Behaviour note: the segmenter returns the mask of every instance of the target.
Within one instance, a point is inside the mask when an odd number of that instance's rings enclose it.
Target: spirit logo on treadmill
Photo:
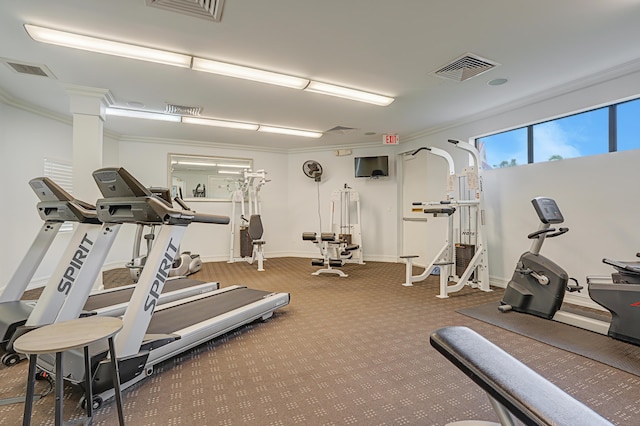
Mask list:
[[[178,250],[178,248],[172,244],[172,238],[169,243],[157,272],[144,306],[144,311],[148,312],[153,310],[155,307],[161,291],[161,287],[167,279],[169,270],[172,265]]]
[[[629,306],[636,307],[640,307],[640,301],[633,303]]]
[[[89,239],[86,233],[83,238],[67,268],[62,278],[59,283],[57,288],[60,293],[68,294],[75,281],[77,273],[81,268],[94,242]]]

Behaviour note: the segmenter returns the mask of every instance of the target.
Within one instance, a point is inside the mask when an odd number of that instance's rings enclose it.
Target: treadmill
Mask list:
[[[271,317],[274,311],[289,304],[290,293],[276,293],[239,286],[232,286],[157,306],[157,298],[165,283],[173,259],[188,225],[195,222],[218,224],[229,224],[229,217],[175,209],[166,201],[154,196],[130,174],[124,168],[106,168],[95,171],[93,175],[104,197],[97,202],[98,217],[104,222],[115,223],[136,223],[142,221],[162,224],[123,319],[123,328],[114,339],[120,373],[121,389],[125,389],[152,374],[155,365],[167,359],[177,356],[198,345],[256,320],[265,320]],[[115,395],[111,384],[106,342],[99,342],[89,346],[93,377],[93,407],[100,407],[103,401]],[[63,359],[64,378],[82,387],[84,383],[83,350],[72,350],[65,353]],[[48,354],[39,356],[38,367],[55,375],[55,357]],[[81,405],[85,406],[84,396]]]
[[[69,306],[70,319],[88,315],[99,315],[118,316],[123,314],[136,285],[125,286],[93,293],[77,305],[67,300],[82,286],[90,292],[121,224],[103,224],[97,217],[95,206],[74,198],[51,179],[44,177],[31,179],[29,184],[41,201],[37,205],[39,214],[45,222],[24,259],[0,296],[0,345],[4,352],[0,360],[6,366],[12,366],[26,357],[13,351],[12,341],[33,328],[63,320],[59,315],[65,306]],[[76,228],[58,266],[49,279],[39,299],[26,301],[20,300],[63,222],[76,222]],[[194,280],[176,277],[169,282],[159,300],[159,304],[217,289],[219,283],[204,283]]]

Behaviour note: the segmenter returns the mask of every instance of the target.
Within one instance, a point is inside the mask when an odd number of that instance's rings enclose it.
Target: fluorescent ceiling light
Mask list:
[[[213,163],[198,162],[184,161],[180,160],[176,163],[174,164],[183,165],[202,166],[208,166],[210,167],[217,166],[217,164]]]
[[[218,166],[223,167],[234,168],[238,168],[249,169],[250,167],[251,166],[247,165],[229,164],[218,164]]]
[[[309,131],[293,129],[277,127],[267,126],[260,125],[258,131],[261,132],[274,133],[281,134],[298,136],[314,138],[320,138],[323,134],[320,132]]]
[[[191,56],[155,49],[128,44],[91,37],[25,24],[24,26],[29,35],[37,41],[67,47],[95,52],[129,58],[176,66],[189,68],[191,64]]]
[[[66,32],[32,25],[24,24],[25,30],[36,41],[72,48],[140,60],[188,68],[195,70],[270,84],[309,91],[382,106],[387,106],[393,102],[394,98],[334,85],[313,81],[303,78],[247,67],[166,51]]]
[[[203,118],[190,117],[182,117],[182,122],[189,124],[194,124],[228,128],[246,130],[258,130],[259,125],[253,124],[240,122],[220,120]]]
[[[232,77],[250,80],[269,84],[282,86],[297,89],[303,89],[309,84],[309,80],[297,77],[236,65],[195,57],[194,56],[191,68],[194,70],[217,74]]]
[[[334,96],[357,101],[368,103],[381,106],[386,106],[390,104],[394,101],[394,98],[384,96],[362,91],[314,81],[310,81],[309,85],[303,90],[317,93]]]
[[[106,114],[109,115],[126,117],[135,118],[147,119],[172,122],[181,122],[181,116],[177,115],[171,115],[162,113],[145,111],[126,109],[120,108],[106,107]]]
[[[223,170],[219,170],[218,173],[221,174],[232,174],[237,175],[242,174],[242,172],[236,171]]]

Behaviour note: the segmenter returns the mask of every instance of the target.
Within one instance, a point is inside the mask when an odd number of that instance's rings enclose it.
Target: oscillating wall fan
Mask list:
[[[322,166],[317,162],[313,160],[308,160],[303,163],[302,167],[304,174],[308,177],[313,178],[317,182],[321,182],[321,176],[323,172]]]

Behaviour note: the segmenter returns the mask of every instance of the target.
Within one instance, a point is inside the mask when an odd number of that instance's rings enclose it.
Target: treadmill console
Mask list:
[[[554,199],[543,197],[537,197],[532,200],[532,203],[542,223],[547,224],[556,224],[563,223],[564,219]]]
[[[41,201],[72,201],[73,197],[67,192],[48,177],[39,177],[31,180],[29,184],[35,193]]]
[[[105,198],[128,197],[141,197],[150,196],[153,194],[137,180],[124,168],[105,168],[94,171],[93,176],[100,190]]]

